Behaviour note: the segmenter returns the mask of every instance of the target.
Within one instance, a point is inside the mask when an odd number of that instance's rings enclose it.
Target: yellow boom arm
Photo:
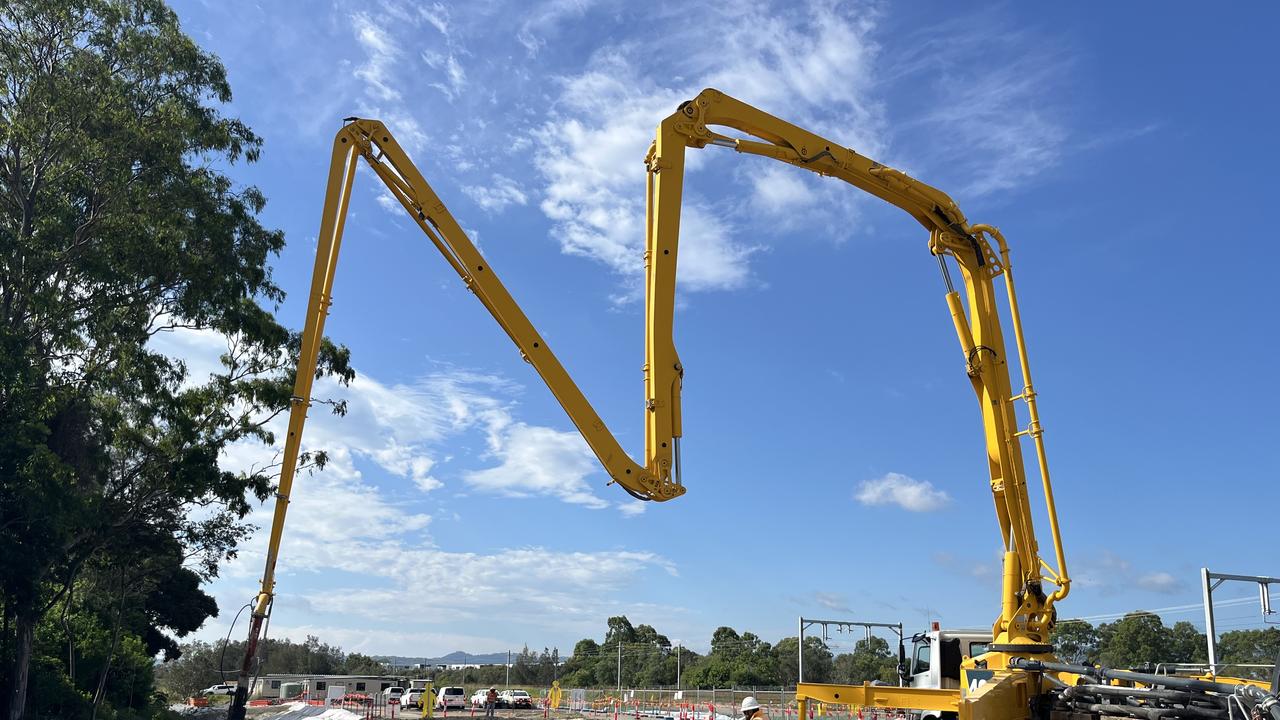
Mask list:
[[[651,304],[647,319],[649,344],[646,353],[646,452],[643,466],[630,458],[483,257],[389,131],[377,120],[351,118],[335,137],[304,329],[264,574],[251,618],[249,637],[229,720],[242,720],[258,638],[273,597],[274,574],[326,318],[332,299],[332,290],[352,185],[359,159],[363,158],[520,350],[522,357],[532,364],[614,481],[638,499],[666,501],[684,494],[679,472],[679,398],[681,370],[672,342],[672,311],[656,312]]]
[[[1048,653],[1054,603],[1067,596],[1069,585],[1036,403],[1019,315],[1007,244],[996,227],[970,224],[952,199],[942,191],[713,89],[706,89],[661,122],[647,158],[648,176],[647,252],[650,266],[649,283],[650,332],[671,328],[685,156],[685,149],[717,145],[777,160],[848,183],[906,211],[929,231],[929,251],[938,258],[947,288],[945,300],[957,332],[969,377],[981,407],[991,488],[1005,551],[1002,609],[994,628],[996,652],[1028,654]],[[1020,442],[1025,435],[1033,441],[1050,524],[1056,569],[1041,558],[1034,530]],[[1003,275],[1022,378],[1021,391],[1012,393],[1005,342],[997,310],[994,280]],[[945,257],[953,258],[963,277],[965,302],[953,287]],[[1029,421],[1019,428],[1014,402],[1025,402]],[[653,377],[663,388],[665,368],[656,364]],[[732,129],[749,137],[732,137],[716,131],[715,127]],[[650,339],[651,350],[670,339],[665,335]],[[1057,587],[1047,596],[1041,586],[1046,579]],[[995,239],[998,252],[988,242]]]

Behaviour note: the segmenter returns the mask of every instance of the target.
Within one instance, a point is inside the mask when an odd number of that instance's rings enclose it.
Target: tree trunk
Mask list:
[[[69,589],[62,616],[62,624],[67,641],[68,663],[67,675],[73,686],[76,678],[76,658],[74,636],[69,620],[69,615],[74,597],[74,591]]]
[[[124,570],[121,571],[120,599],[115,618],[110,648],[108,656],[99,678],[92,706],[91,720],[96,720],[100,706],[104,697],[107,681],[118,645],[121,632],[123,608],[126,595],[126,591],[124,579]]]
[[[35,604],[33,599],[18,599],[15,604],[15,633],[14,662],[11,675],[12,681],[12,688],[9,700],[9,720],[22,720],[25,714],[26,695],[30,665],[33,649],[36,620]]]

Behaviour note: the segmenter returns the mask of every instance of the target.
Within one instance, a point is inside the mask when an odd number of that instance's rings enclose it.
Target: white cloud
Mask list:
[[[401,217],[405,211],[403,206],[390,192],[385,186],[381,186],[376,197],[377,204],[384,210],[396,217]]]
[[[737,6],[711,10],[718,37],[714,46],[690,41],[680,33],[664,40],[682,55],[681,73],[673,74],[647,60],[662,51],[652,43],[606,48],[596,53],[583,73],[564,78],[550,118],[535,132],[535,163],[546,184],[541,209],[553,221],[563,252],[594,258],[636,284],[643,270],[644,214],[644,171],[641,163],[659,121],[705,86],[719,86],[743,99],[812,129],[838,129],[835,136],[867,153],[881,148],[881,108],[870,98],[871,64],[877,47],[867,39],[873,26],[872,14],[861,9],[836,9],[824,3],[811,3],[804,12],[782,15]],[[807,223],[820,223],[840,236],[848,233],[858,194],[849,189],[815,182],[796,169],[764,166],[765,159],[743,158],[751,194],[760,204],[727,202],[714,207],[700,196],[694,183],[687,183],[682,218],[679,282],[685,290],[718,290],[740,288],[750,280],[750,258],[759,247],[756,232],[747,243],[737,229],[762,224],[773,232]],[[702,150],[687,155],[690,173],[709,166]]]
[[[363,80],[373,97],[385,101],[394,101],[402,99],[399,89],[387,83],[393,65],[401,59],[402,54],[395,42],[379,22],[365,12],[358,12],[351,15],[352,27],[356,40],[366,54],[366,60],[355,72],[356,76]]]
[[[463,478],[469,486],[510,497],[538,495],[556,497],[564,501],[596,509],[608,507],[609,503],[592,492],[586,478],[601,472],[597,460],[577,431],[561,431],[517,422],[504,425],[489,433],[490,453],[500,461],[497,466],[468,473]]]
[[[769,165],[751,173],[752,196],[755,203],[769,214],[784,215],[805,209],[815,203],[817,198],[804,175],[793,168],[781,165]]]
[[[348,649],[419,654],[425,646],[443,652],[461,647],[478,650],[518,646],[518,639],[438,632],[432,624],[501,618],[512,627],[531,626],[565,636],[590,634],[603,616],[621,611],[651,612],[653,607],[625,601],[625,593],[648,573],[679,574],[674,563],[654,553],[628,550],[562,551],[538,547],[506,548],[487,553],[455,552],[438,547],[429,533],[433,515],[419,510],[420,490],[434,490],[442,485],[434,473],[439,464],[452,461],[439,448],[470,430],[483,431],[497,466],[461,475],[470,488],[510,496],[545,496],[593,508],[615,507],[627,518],[643,511],[642,503],[607,501],[593,493],[587,480],[602,473],[579,435],[515,421],[509,399],[519,388],[499,378],[454,369],[433,373],[411,383],[386,384],[361,374],[345,389],[324,377],[315,384],[314,397],[344,397],[349,411],[340,419],[316,404],[309,419],[303,449],[325,449],[330,461],[323,471],[296,476],[279,558],[275,636],[317,634]],[[250,583],[259,576],[276,499],[254,506],[246,521],[260,527],[235,558],[223,564],[216,589],[222,608],[236,607],[253,593]],[[219,369],[214,358],[225,350],[225,339],[213,332],[178,331],[164,335],[157,349],[188,360],[194,384]],[[247,442],[230,446],[220,462],[225,469],[240,470],[278,463],[279,448]],[[377,482],[362,470],[362,460],[412,483],[398,486]],[[283,415],[270,425],[279,439],[285,437]],[[366,628],[370,622],[396,626],[395,632]],[[226,626],[209,626],[203,635],[220,636]],[[325,578],[317,590],[295,589],[316,586],[305,577]],[[423,593],[424,588],[450,587],[449,593]],[[405,621],[405,607],[414,607],[416,620]],[[680,608],[664,607],[660,613],[678,613]]]
[[[1124,594],[1135,588],[1158,594],[1173,595],[1181,593],[1187,589],[1185,583],[1175,575],[1164,571],[1150,570],[1144,571],[1132,561],[1109,550],[1104,550],[1097,554],[1087,554],[1073,561],[1073,583],[1077,588],[1089,590],[1108,597]]]
[[[817,604],[827,609],[847,613],[851,613],[855,612],[849,606],[847,598],[837,593],[819,591],[814,593],[814,599]]]
[[[874,94],[876,59],[879,47],[872,39],[878,12],[857,2],[838,6],[827,2],[810,2],[790,13],[780,13],[747,3],[723,6],[717,25],[717,41],[712,45],[704,45],[695,59],[704,68],[698,87],[715,87],[788,120],[876,157],[882,149],[883,109]],[[795,42],[796,36],[804,36],[804,42]]]
[[[581,16],[594,4],[594,0],[544,0],[526,12],[526,16],[516,35],[517,39],[526,49],[530,57],[536,56],[541,48],[545,46],[548,37],[555,33],[559,24],[569,18]]]
[[[327,377],[317,381],[312,396],[319,399],[340,398],[347,402],[346,416],[336,417],[317,404],[309,415],[303,449],[325,450],[331,463],[317,478],[341,477],[344,481],[361,482],[357,460],[371,461],[391,475],[411,481],[418,489],[429,493],[445,484],[433,471],[437,468],[441,444],[474,429],[484,432],[487,444],[484,459],[497,460],[491,467],[463,472],[461,478],[469,487],[508,497],[549,497],[595,509],[610,507],[611,502],[593,493],[591,481],[605,478],[598,461],[578,432],[526,424],[513,417],[510,397],[519,392],[518,386],[494,376],[452,369],[432,373],[412,382],[388,385],[359,373],[348,388]],[[226,341],[216,333],[186,330],[163,334],[160,351],[185,359],[192,366],[191,382],[203,382],[218,366],[214,358],[226,349]],[[280,447],[268,448],[253,440],[229,447],[223,463],[235,471],[273,463]],[[287,419],[283,414],[270,425],[278,440],[284,437]],[[629,503],[618,503],[619,510],[628,516],[638,513]]]
[[[444,76],[443,82],[434,82],[429,85],[438,90],[450,100],[455,99],[464,88],[466,80],[465,72],[457,58],[452,52],[445,54],[432,51],[422,51],[421,56],[422,60],[432,69],[442,72]]]
[[[184,384],[189,387],[205,383],[211,374],[225,371],[218,358],[229,350],[226,336],[213,330],[178,329],[156,333],[147,344],[150,349],[181,361],[186,366],[187,376]]]
[[[503,175],[494,173],[492,177],[490,184],[486,186],[469,185],[462,188],[464,192],[478,205],[487,212],[500,212],[513,204],[526,206],[528,199],[527,195],[515,181]]]
[[[1153,592],[1172,595],[1181,592],[1184,588],[1184,584],[1169,572],[1151,572],[1137,578],[1136,583],[1140,588]]]
[[[875,506],[882,505],[896,505],[911,512],[926,512],[941,509],[950,503],[951,499],[945,491],[936,488],[928,481],[914,479],[903,474],[891,472],[879,478],[866,481],[860,484],[855,495],[856,500],[865,505]]]
[[[921,117],[908,119],[906,126],[916,126],[930,142],[922,162],[956,183],[968,183],[955,189],[958,195],[982,195],[1015,189],[1057,164],[1069,133],[1061,120],[1068,111],[1051,100],[1068,82],[1072,61],[1060,49],[1060,44],[1035,32],[1004,26],[1004,21],[991,12],[972,13],[928,30],[931,37],[946,37],[949,41],[920,43],[895,62],[893,81],[929,86],[932,97],[930,107]]]
[[[618,503],[618,509],[624,517],[630,518],[638,516],[645,513],[649,504],[647,501],[635,500],[627,502]]]
[[[332,624],[295,623],[287,625],[275,623],[270,628],[272,637],[287,638],[299,643],[309,635],[315,635],[327,643],[341,648],[346,652],[358,652],[366,654],[395,654],[409,656],[420,656],[425,648],[438,648],[442,651],[465,648],[475,653],[500,652],[511,648],[514,644],[509,640],[501,640],[491,636],[401,628],[380,630],[376,629],[346,627]],[[278,606],[276,614],[282,614]]]
[[[375,14],[363,11],[352,13],[349,18],[354,37],[364,56],[354,70],[354,75],[360,80],[363,91],[351,99],[356,103],[357,116],[380,119],[395,134],[397,139],[410,155],[418,154],[427,147],[428,136],[401,92],[398,70],[405,62],[405,53],[391,29],[399,27],[419,28],[426,19],[422,13],[413,12],[395,3],[383,3]]]
[[[386,552],[387,562],[375,565],[360,560],[378,557],[366,555],[368,548],[355,548],[347,569],[368,578],[366,587],[336,588],[304,596],[313,613],[354,620],[353,624],[394,623],[403,637],[378,638],[381,652],[397,652],[396,648],[415,648],[406,654],[420,654],[424,646],[444,651],[466,646],[472,652],[513,647],[512,639],[495,642],[480,638],[463,646],[405,620],[405,607],[414,607],[414,616],[436,623],[459,624],[501,618],[504,625],[519,627],[535,626],[543,632],[584,635],[596,632],[601,618],[613,613],[639,609],[639,605],[615,597],[634,587],[653,572],[675,575],[674,565],[653,553],[618,551],[586,552],[560,552],[535,547],[503,550],[490,554],[443,552],[437,549],[398,549]],[[422,592],[427,588],[446,588],[449,592]],[[679,608],[664,608],[670,614]]]

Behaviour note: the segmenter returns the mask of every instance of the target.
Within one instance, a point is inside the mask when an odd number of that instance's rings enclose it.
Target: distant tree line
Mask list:
[[[501,687],[509,680],[513,686],[547,687],[561,678],[563,671],[558,648],[545,648],[540,652],[535,652],[525,646],[519,653],[512,653],[510,670],[504,665],[483,665],[478,667],[441,670],[422,669],[413,671],[411,675],[421,677],[433,677],[438,685],[481,686]]]
[[[1055,627],[1052,638],[1056,654],[1066,662],[1097,664],[1120,668],[1140,668],[1162,663],[1208,663],[1206,635],[1189,622],[1183,620],[1169,627],[1154,613],[1134,612],[1116,621],[1095,626],[1085,621],[1062,621]],[[1270,627],[1256,630],[1235,630],[1222,633],[1217,644],[1218,663],[1274,665],[1280,657],[1280,628]],[[1236,668],[1224,668],[1228,674],[1252,677],[1266,677],[1265,671]]]
[[[798,637],[786,637],[772,645],[753,633],[722,626],[713,632],[708,653],[700,654],[684,647],[675,648],[667,637],[648,625],[633,626],[625,615],[608,618],[606,635],[601,642],[588,638],[576,642],[572,656],[565,661],[562,671],[562,685],[569,687],[616,687],[619,683],[619,652],[621,656],[621,684],[625,687],[675,687],[679,668],[681,686],[687,688],[793,686],[798,680]],[[897,653],[881,638],[859,641],[852,652],[835,655],[819,637],[806,637],[804,645],[805,681],[859,683],[865,680],[895,681],[896,677]]]
[[[296,643],[288,639],[266,638],[260,643],[256,673],[260,675],[293,673],[323,675],[382,675],[389,672],[384,664],[368,656],[358,653],[345,653],[338,647],[323,643],[315,636],[309,634],[303,642]],[[233,682],[244,652],[244,641],[210,643],[198,641],[183,645],[180,657],[157,666],[155,673],[157,685],[165,695],[171,698],[184,698],[212,685],[225,682]]]
[[[792,687],[798,682],[798,637],[786,637],[771,645],[753,633],[722,626],[714,631],[706,655],[676,646],[649,624],[633,625],[626,616],[609,617],[603,641],[587,638],[575,643],[573,655],[561,660],[557,647],[535,652],[526,647],[513,655],[510,669],[503,664],[445,670],[419,669],[408,675],[433,678],[437,685],[461,685],[469,688],[510,685],[541,689],[558,680],[564,688],[610,688],[619,685],[619,653],[621,649],[621,683],[624,688],[675,688],[679,652],[680,685],[686,689]],[[1056,654],[1066,662],[1102,664],[1120,668],[1146,668],[1158,663],[1206,663],[1205,636],[1187,621],[1166,626],[1156,614],[1139,612],[1096,626],[1084,621],[1062,621],[1055,629],[1053,639]],[[898,651],[889,641],[876,636],[856,642],[851,652],[835,653],[818,637],[805,637],[805,682],[856,684],[867,682],[897,683]],[[260,673],[381,675],[391,673],[387,665],[368,655],[349,653],[309,635],[303,643],[268,638],[262,647]],[[173,697],[182,697],[228,678],[244,646],[232,641],[223,653],[223,643],[194,642],[181,646],[181,657],[159,665],[155,673],[160,688]],[[1280,650],[1280,628],[1226,631],[1219,642],[1220,663],[1273,664]],[[1231,674],[1265,678],[1265,671],[1235,669]]]

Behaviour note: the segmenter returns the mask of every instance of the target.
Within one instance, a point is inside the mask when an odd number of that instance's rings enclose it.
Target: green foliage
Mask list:
[[[804,661],[804,676],[806,682],[829,682],[833,672],[833,657],[831,651],[820,638],[810,636],[805,638]],[[799,678],[799,642],[797,636],[780,639],[773,649],[775,664],[777,668],[777,677],[780,685],[789,686],[796,684]]]
[[[1096,663],[1099,643],[1098,630],[1091,623],[1081,620],[1070,620],[1056,624],[1051,634],[1051,641],[1056,655],[1065,662],[1076,664]]]
[[[696,664],[686,673],[684,685],[690,687],[766,686],[779,684],[778,675],[778,659],[771,645],[752,633],[746,632],[740,634],[732,628],[722,626],[713,633],[710,654]]]
[[[1231,631],[1222,634],[1217,645],[1219,661],[1224,663],[1272,665],[1280,662],[1280,628],[1272,626],[1264,629]],[[1233,674],[1260,679],[1266,679],[1270,677],[1265,669],[1233,668],[1226,668]]]
[[[150,672],[136,672],[135,653],[178,652],[170,636],[184,636],[216,612],[216,604],[199,589],[251,530],[243,521],[251,497],[268,498],[277,466],[233,474],[218,467],[222,450],[238,441],[274,442],[265,424],[288,408],[298,339],[271,316],[284,294],[272,279],[267,261],[284,247],[283,235],[257,222],[266,200],[256,188],[239,186],[221,170],[257,156],[262,141],[247,126],[217,109],[232,97],[222,65],[182,33],[175,14],[160,0],[13,0],[0,5],[0,309],[0,547],[6,548],[0,569],[5,629],[2,686],[6,713],[78,717],[85,691],[94,715],[150,712]],[[229,339],[219,372],[211,379],[188,377],[185,365],[155,352],[151,339],[174,329],[219,333]],[[346,350],[326,343],[318,372],[351,380]],[[84,640],[56,636],[67,628],[48,619],[56,614],[83,631]],[[23,693],[30,682],[49,693]],[[323,454],[306,461],[323,465]]]
[[[1192,623],[1185,621],[1179,621],[1169,630],[1166,642],[1165,656],[1169,658],[1171,662],[1194,663],[1204,663],[1208,662],[1207,651],[1207,640],[1205,634],[1199,631]]]
[[[865,639],[857,641],[853,652],[839,655],[835,659],[833,665],[833,681],[838,683],[855,684],[878,681],[883,683],[896,684],[898,680],[898,656],[896,648],[891,648],[888,642],[883,638],[872,636],[869,641]],[[809,674],[806,666],[806,679]]]
[[[258,673],[263,675],[284,673],[325,674],[379,675],[389,672],[384,664],[360,653],[345,654],[341,648],[324,643],[316,636],[308,635],[302,643],[296,643],[288,639],[265,638],[260,645]],[[156,669],[157,684],[166,695],[175,698],[185,698],[206,687],[231,680],[244,651],[244,641],[212,644],[198,641],[183,645],[177,658],[160,664]]]
[[[1097,659],[1101,664],[1114,667],[1141,667],[1158,663],[1205,662],[1207,653],[1205,636],[1187,622],[1179,622],[1172,628],[1165,626],[1157,614],[1136,611],[1113,623],[1100,625],[1097,629],[1098,646]]]

